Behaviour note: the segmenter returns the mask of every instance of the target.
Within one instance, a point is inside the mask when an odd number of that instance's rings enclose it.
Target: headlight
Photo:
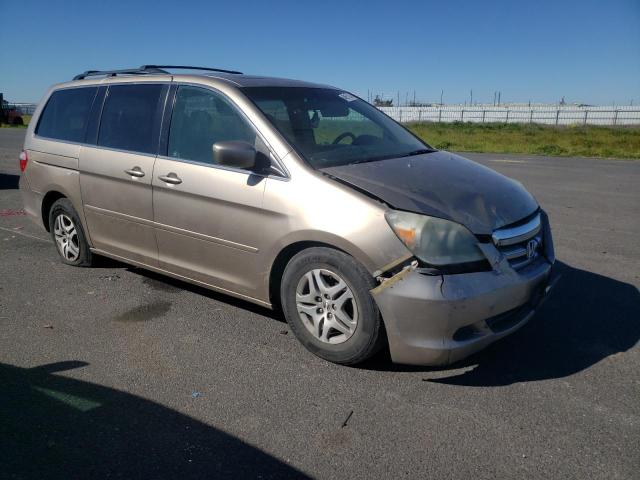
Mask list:
[[[474,262],[485,260],[484,256],[477,245],[478,241],[472,233],[463,226],[454,222],[438,218],[401,211],[390,210],[385,214],[386,218],[389,224],[399,238],[416,257],[433,266],[441,266]]]

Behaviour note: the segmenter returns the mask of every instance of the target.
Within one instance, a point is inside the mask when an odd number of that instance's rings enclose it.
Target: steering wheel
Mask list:
[[[339,143],[342,140],[347,137],[351,137],[352,141],[352,143],[356,140],[356,136],[353,133],[349,132],[344,132],[336,137],[331,144],[335,145]]]

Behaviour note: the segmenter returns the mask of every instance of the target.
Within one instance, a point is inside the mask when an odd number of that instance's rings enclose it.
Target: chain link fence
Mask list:
[[[614,107],[610,106],[595,107],[557,106],[511,106],[499,107],[491,105],[487,106],[468,106],[445,105],[441,106],[419,106],[377,107],[382,111],[400,123],[413,122],[463,122],[486,123],[534,123],[552,125],[605,125],[609,126],[640,125],[640,108],[629,106]]]

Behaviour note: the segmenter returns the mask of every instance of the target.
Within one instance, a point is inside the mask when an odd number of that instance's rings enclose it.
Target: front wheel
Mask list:
[[[322,247],[315,247],[300,252],[291,259],[284,272],[281,288],[281,300],[284,313],[292,331],[303,345],[314,354],[329,361],[342,364],[354,364],[359,363],[373,356],[384,344],[385,337],[380,313],[369,292],[375,285],[375,280],[354,258],[340,251]]]
[[[52,205],[49,216],[49,221],[50,231],[58,252],[63,262],[70,265],[79,266],[90,266],[93,260],[93,256],[87,241],[78,215],[70,201],[65,198],[61,198]]]

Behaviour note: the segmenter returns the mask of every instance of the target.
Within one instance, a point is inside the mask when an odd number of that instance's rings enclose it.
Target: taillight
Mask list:
[[[28,156],[27,152],[23,150],[20,154],[19,157],[20,170],[23,172],[26,170],[28,160]]]

